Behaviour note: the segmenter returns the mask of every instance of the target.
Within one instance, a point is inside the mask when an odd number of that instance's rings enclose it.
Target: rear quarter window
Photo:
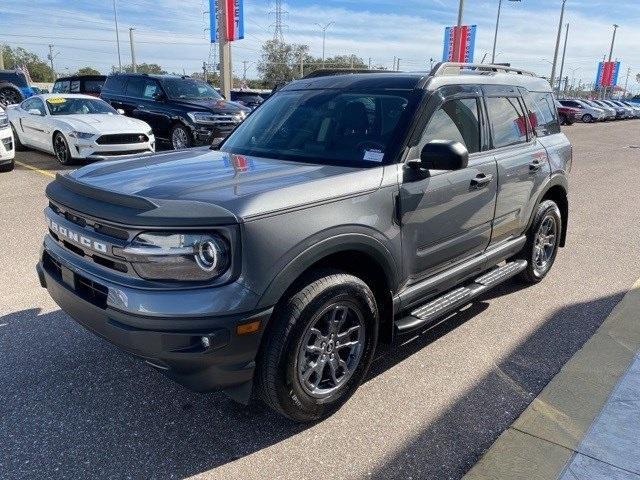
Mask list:
[[[66,81],[56,81],[53,87],[52,92],[53,93],[69,93],[70,89],[70,83],[67,79]]]
[[[108,77],[102,88],[102,92],[106,92],[118,95],[123,95],[125,90],[126,82],[126,78],[111,76],[113,77]]]

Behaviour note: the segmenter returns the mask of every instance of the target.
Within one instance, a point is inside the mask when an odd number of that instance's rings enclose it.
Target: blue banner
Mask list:
[[[215,44],[218,40],[217,9],[217,0],[209,0],[209,5],[210,27],[210,42]]]

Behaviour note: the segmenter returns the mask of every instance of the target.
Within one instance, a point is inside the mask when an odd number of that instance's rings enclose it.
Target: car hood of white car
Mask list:
[[[105,114],[76,114],[72,115],[55,116],[51,118],[66,123],[72,130],[90,133],[147,133],[151,128],[146,122],[121,115]]]

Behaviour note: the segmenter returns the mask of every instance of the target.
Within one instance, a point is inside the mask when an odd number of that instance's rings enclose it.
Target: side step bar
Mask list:
[[[475,298],[494,287],[515,276],[527,267],[527,260],[518,260],[496,268],[481,276],[465,286],[457,288],[415,309],[408,315],[395,322],[397,332],[405,332],[428,325],[444,315],[456,310],[469,303]]]

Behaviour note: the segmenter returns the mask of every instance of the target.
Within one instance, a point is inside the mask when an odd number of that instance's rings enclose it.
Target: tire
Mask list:
[[[5,84],[0,86],[0,107],[5,107],[9,105],[16,104],[20,103],[23,99],[23,95],[17,88],[12,85]]]
[[[193,145],[193,139],[190,132],[184,125],[180,124],[176,124],[171,128],[170,135],[170,142],[174,150],[189,148]]]
[[[10,163],[0,165],[0,173],[9,172],[13,170],[15,166],[15,161],[12,159],[10,162]]]
[[[593,123],[594,119],[594,117],[590,114],[584,114],[582,117],[582,121],[585,123]]]
[[[568,119],[566,115],[562,114],[559,115],[560,124],[563,125],[568,125]]]
[[[541,203],[538,208],[532,225],[527,235],[527,241],[523,249],[516,257],[518,259],[524,259],[528,261],[527,268],[516,277],[522,282],[529,284],[536,284],[543,280],[554,264],[558,251],[562,229],[562,217],[559,209],[556,203],[550,200],[546,200]],[[542,236],[546,237],[546,243],[541,247]],[[552,226],[552,231],[545,233],[550,223]],[[553,239],[548,238],[553,234]]]
[[[55,155],[57,159],[61,165],[69,165],[73,163],[73,159],[67,142],[63,134],[57,131],[53,138],[53,148]]]
[[[13,133],[14,139],[15,150],[18,151],[23,151],[27,150],[27,147],[21,142],[16,129],[15,128],[12,123],[11,128]]]
[[[277,306],[270,329],[265,336],[258,360],[256,376],[258,394],[263,402],[282,415],[297,422],[316,421],[331,415],[345,403],[357,389],[368,370],[374,354],[378,333],[378,310],[374,296],[368,285],[357,277],[332,270],[319,270],[296,292]],[[331,330],[333,320],[335,328]]]

